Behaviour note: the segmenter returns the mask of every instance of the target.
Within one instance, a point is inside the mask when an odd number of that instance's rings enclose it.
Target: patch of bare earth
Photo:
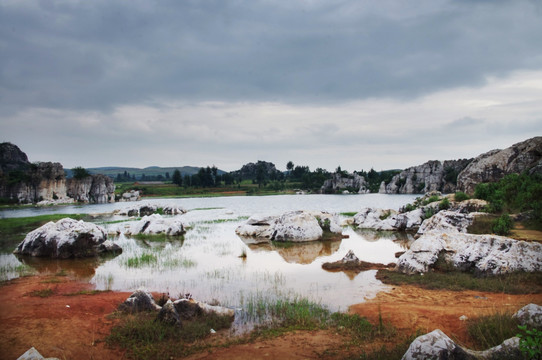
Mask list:
[[[61,359],[121,359],[126,357],[122,350],[108,348],[103,341],[117,320],[110,317],[120,303],[128,297],[130,293],[112,292],[103,292],[93,295],[65,296],[84,290],[91,290],[93,286],[65,277],[40,276],[22,278],[4,283],[0,288],[0,359],[15,359],[33,345],[44,357],[57,357]],[[509,295],[470,291],[458,292],[421,289],[413,286],[396,286],[389,292],[379,293],[375,299],[351,307],[350,312],[367,317],[372,323],[377,324],[380,312],[384,321],[392,323],[399,331],[398,337],[411,334],[418,328],[428,332],[438,328],[468,346],[464,322],[458,319],[463,314],[469,318],[504,310],[516,311],[527,303],[542,304],[542,294],[526,295]],[[332,330],[290,332],[276,338],[260,339],[223,348],[219,347],[192,355],[188,359],[322,359],[342,358],[350,352],[358,353],[391,344],[362,344],[363,348],[346,349],[345,345],[348,339]],[[35,290],[53,289],[52,295],[42,298],[31,295]]]

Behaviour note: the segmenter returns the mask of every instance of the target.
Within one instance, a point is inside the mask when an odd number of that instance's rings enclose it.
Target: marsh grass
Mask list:
[[[358,213],[356,212],[341,212],[340,215],[348,217],[352,217],[356,215]]]
[[[157,263],[158,259],[156,255],[151,253],[144,253],[138,256],[129,258],[125,260],[124,265],[128,267],[136,268],[153,265]]]
[[[80,291],[63,294],[65,296],[72,296],[89,295],[91,296],[105,293],[110,292],[112,291],[110,290],[80,290]]]
[[[484,350],[499,345],[505,340],[515,336],[518,332],[519,321],[512,317],[512,313],[503,311],[497,311],[496,313],[479,317],[475,319],[471,319],[467,320],[467,332],[473,344],[474,349],[479,350]]]
[[[457,291],[470,290],[484,291],[497,293],[518,294],[530,294],[542,292],[542,272],[527,273],[525,272],[517,272],[509,274],[490,276],[478,277],[473,274],[457,271],[440,272],[434,271],[427,272],[422,276],[418,274],[408,275],[393,271],[387,270],[378,270],[376,278],[387,284],[396,285],[404,285],[402,284],[415,285],[427,289],[437,289]]]
[[[229,328],[231,324],[231,318],[227,316],[221,316],[214,314],[203,315],[191,321],[183,321],[182,327],[157,321],[155,313],[140,313],[133,315],[120,315],[120,323],[112,328],[111,333],[106,339],[106,345],[113,347],[119,347],[127,350],[128,357],[135,359],[168,359],[186,356],[197,351],[201,351],[210,346],[202,344],[197,340],[202,340],[208,337],[211,329],[217,330]]]
[[[184,237],[183,235],[179,236],[174,236],[168,235],[164,233],[159,233],[161,234],[139,234],[131,235],[131,237],[137,240],[143,241],[146,242],[157,242],[178,241],[182,242],[184,241]]]

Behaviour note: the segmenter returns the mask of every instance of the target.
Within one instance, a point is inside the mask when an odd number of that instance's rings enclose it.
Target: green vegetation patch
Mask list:
[[[470,338],[473,343],[473,349],[478,350],[484,350],[501,344],[505,340],[515,336],[518,332],[519,321],[512,317],[512,313],[506,312],[497,312],[493,314],[467,320],[467,331]]]
[[[354,216],[358,213],[356,212],[342,212],[339,214],[343,216],[352,217]]]
[[[71,296],[88,295],[93,296],[91,295],[96,295],[108,292],[111,292],[111,290],[80,290],[80,291],[64,294],[64,296]]]
[[[227,316],[221,316],[214,314],[203,315],[191,321],[183,321],[181,327],[156,321],[156,313],[140,313],[133,315],[121,315],[121,320],[119,324],[112,328],[111,333],[106,339],[106,343],[112,347],[119,347],[127,350],[128,357],[134,359],[167,359],[183,357],[210,347],[197,341],[208,337],[211,329],[217,330],[229,328],[231,324],[231,318]]]
[[[159,233],[161,234],[139,234],[131,235],[131,237],[137,240],[151,242],[164,242],[173,240],[178,241],[184,241],[184,236],[182,235],[178,236],[174,236],[168,235],[164,233]]]
[[[45,298],[53,295],[54,294],[54,290],[50,288],[46,288],[48,289],[35,290],[27,294],[30,296],[35,297]]]
[[[441,272],[433,271],[422,274],[409,275],[389,270],[379,270],[376,276],[379,280],[387,284],[396,285],[415,285],[427,289],[436,289],[458,291],[473,290],[500,293],[515,294],[525,294],[542,293],[542,272],[527,273],[525,272],[517,272],[509,274],[492,276],[478,277],[470,273],[455,271]]]
[[[151,253],[145,253],[138,256],[129,258],[125,260],[124,264],[128,267],[139,268],[139,267],[148,266],[156,264],[158,260],[157,256]]]

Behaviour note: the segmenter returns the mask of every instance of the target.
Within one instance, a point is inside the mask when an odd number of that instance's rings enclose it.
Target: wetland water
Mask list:
[[[320,268],[323,262],[340,260],[350,249],[363,261],[386,263],[395,261],[395,252],[405,250],[409,239],[398,234],[361,231],[345,227],[342,234],[350,236],[341,240],[282,245],[274,243],[254,244],[244,241],[235,234],[235,228],[255,214],[270,215],[292,210],[310,210],[334,212],[356,212],[366,206],[395,209],[414,200],[415,196],[368,194],[364,195],[316,195],[258,196],[176,199],[155,199],[134,203],[121,203],[98,205],[28,208],[0,211],[0,217],[18,217],[57,213],[111,214],[114,210],[144,203],[169,204],[185,208],[188,212],[180,216],[189,228],[183,238],[173,238],[162,241],[139,240],[122,235],[109,238],[123,247],[123,253],[113,258],[82,260],[54,260],[23,257],[18,259],[12,254],[0,254],[0,265],[4,268],[24,263],[39,271],[57,272],[61,270],[91,283],[101,290],[131,291],[143,287],[154,292],[166,292],[175,298],[188,293],[199,301],[216,302],[229,307],[242,308],[251,303],[279,298],[305,298],[323,304],[331,310],[347,310],[348,306],[374,296],[377,292],[387,287],[374,278],[376,271],[368,271],[357,274],[347,274],[343,272],[328,272]],[[95,218],[95,222],[107,228],[119,226],[115,221],[126,220],[127,217],[106,215]],[[246,258],[240,257],[245,252]]]

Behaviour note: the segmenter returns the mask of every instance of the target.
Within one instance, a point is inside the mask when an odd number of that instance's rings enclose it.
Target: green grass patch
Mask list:
[[[57,278],[51,278],[49,279],[48,279],[41,281],[41,283],[48,284],[56,284],[65,282]]]
[[[24,238],[26,234],[51,221],[57,221],[67,217],[78,220],[84,219],[88,215],[72,214],[51,214],[49,215],[43,215],[31,217],[11,218],[4,218],[0,219],[0,253],[11,253]]]
[[[80,290],[80,291],[64,294],[64,296],[71,296],[88,295],[93,296],[91,295],[96,295],[104,293],[111,292],[111,290]]]
[[[497,312],[493,314],[467,320],[467,331],[470,338],[473,343],[473,349],[478,350],[485,350],[500,344],[505,340],[515,336],[518,332],[518,327],[519,323],[517,319],[512,318],[512,313],[506,312]]]
[[[50,288],[46,288],[48,289],[35,290],[27,294],[30,295],[28,296],[44,298],[52,296],[54,294],[54,290]]]
[[[396,285],[415,285],[427,289],[437,289],[457,291],[470,290],[484,291],[497,293],[518,294],[530,294],[542,292],[542,272],[527,273],[525,272],[517,272],[509,274],[481,277],[477,277],[469,273],[457,271],[442,272],[432,271],[422,274],[408,275],[393,271],[387,270],[378,270],[376,278],[387,284]]]
[[[119,347],[127,350],[128,357],[134,359],[167,359],[183,357],[210,347],[199,342],[209,336],[211,329],[218,330],[230,327],[231,321],[230,317],[213,314],[204,315],[191,321],[183,321],[182,327],[156,321],[156,313],[140,313],[133,315],[121,315],[121,320],[119,324],[112,328],[111,333],[106,339],[106,343],[112,347]]]

